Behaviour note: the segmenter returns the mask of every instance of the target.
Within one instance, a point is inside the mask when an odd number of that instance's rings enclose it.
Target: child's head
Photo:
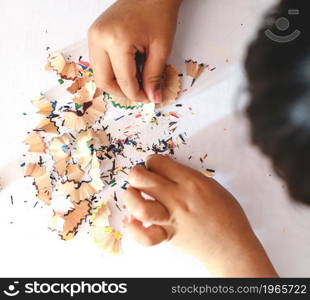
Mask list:
[[[310,203],[310,20],[308,0],[283,0],[267,18],[264,25],[260,30],[255,41],[250,45],[245,65],[249,83],[250,101],[247,109],[247,113],[250,120],[252,131],[252,140],[254,144],[258,145],[263,152],[270,157],[278,174],[287,182],[290,193],[293,198],[299,201]],[[283,42],[279,36],[284,36],[287,42]],[[299,30],[301,34],[296,38],[299,33],[294,30]],[[277,35],[269,34],[270,32]]]

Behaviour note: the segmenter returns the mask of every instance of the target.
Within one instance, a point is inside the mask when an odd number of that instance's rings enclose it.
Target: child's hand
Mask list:
[[[160,155],[151,155],[146,162],[146,167],[138,166],[134,167],[130,173],[129,178],[130,186],[124,195],[124,202],[133,217],[131,221],[127,221],[127,227],[137,241],[148,246],[157,244],[163,241],[169,241],[174,245],[188,253],[195,256],[203,261],[214,276],[239,276],[243,277],[260,276],[277,276],[264,250],[252,230],[243,210],[233,196],[214,180],[206,177],[200,173],[178,163],[168,157]],[[156,199],[155,201],[143,199],[140,192],[144,192]],[[149,227],[144,227],[141,222],[147,222],[153,224]]]
[[[119,0],[107,10],[94,22],[89,31],[89,47],[91,63],[94,69],[95,80],[98,87],[115,96],[126,97],[138,101],[146,102],[150,101],[157,102],[161,102],[160,79],[165,63],[170,53],[175,32],[178,11],[181,0]],[[147,58],[144,67],[142,79],[144,91],[140,89],[136,76],[135,53],[138,51],[146,54]]]

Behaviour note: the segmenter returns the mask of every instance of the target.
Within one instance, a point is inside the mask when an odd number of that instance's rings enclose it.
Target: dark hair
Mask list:
[[[309,0],[283,0],[265,19],[265,23],[259,31],[256,39],[250,44],[245,65],[248,81],[250,96],[247,112],[250,121],[252,142],[260,148],[272,161],[276,171],[286,182],[291,196],[296,200],[310,204],[310,27]],[[268,29],[275,34],[283,36],[298,30],[302,33],[295,39],[286,43],[280,42],[268,35]],[[285,30],[276,23],[282,17],[289,21],[290,26]],[[295,9],[295,14],[289,13],[290,9]]]

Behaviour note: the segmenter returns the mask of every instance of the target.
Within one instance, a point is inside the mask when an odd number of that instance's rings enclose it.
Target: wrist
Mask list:
[[[142,3],[140,4],[147,4],[145,3],[154,4],[163,4],[167,6],[168,7],[174,7],[178,9],[182,3],[184,1],[182,0],[117,0],[120,1],[138,1]]]
[[[234,240],[230,245],[226,245],[216,252],[213,258],[208,260],[209,261],[204,260],[206,266],[212,275],[216,277],[278,277],[278,276],[263,247],[252,230],[245,235]]]

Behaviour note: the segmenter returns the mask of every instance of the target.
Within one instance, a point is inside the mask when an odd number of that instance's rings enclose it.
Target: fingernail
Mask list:
[[[154,91],[153,95],[154,103],[161,103],[162,101],[162,93],[160,89],[159,89],[155,91]]]

